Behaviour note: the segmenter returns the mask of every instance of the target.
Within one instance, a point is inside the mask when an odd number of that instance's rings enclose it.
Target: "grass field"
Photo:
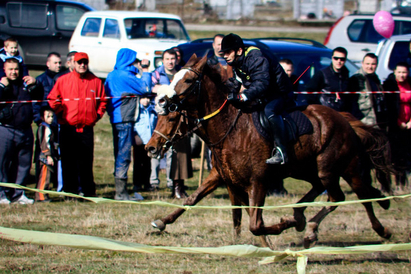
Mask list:
[[[260,240],[248,231],[248,217],[244,213],[241,239],[234,239],[231,218],[231,209],[190,210],[161,233],[151,227],[150,222],[171,212],[172,208],[133,204],[97,204],[86,202],[67,202],[56,196],[52,196],[54,202],[46,204],[37,203],[31,206],[23,206],[13,205],[0,207],[0,226],[14,228],[48,232],[96,236],[114,240],[158,246],[193,247],[217,247],[236,244],[248,244],[260,246]],[[76,249],[67,247],[26,244],[0,239],[0,273],[174,273],[188,274],[195,273],[296,273],[296,258],[288,258],[278,263],[262,266],[258,265],[259,258],[252,259],[213,255],[198,255],[150,254],[110,251]],[[411,204],[410,199],[398,199],[392,201],[390,210],[385,211],[375,204],[375,211],[381,222],[392,231],[393,235],[389,241],[381,239],[372,229],[362,205],[341,206],[324,220],[319,229],[319,239],[317,246],[327,246],[340,247],[375,244],[398,243],[408,243],[411,230],[411,220],[409,211]],[[379,252],[361,255],[310,255],[306,273],[411,273],[411,251],[401,252]],[[107,115],[95,126],[95,154],[94,171],[98,196],[112,198],[114,194],[113,164],[111,128]],[[291,194],[284,197],[268,197],[265,205],[280,205],[294,203],[309,190],[309,185],[304,182],[291,179],[286,179],[285,186]],[[275,250],[301,250],[303,234],[291,229],[277,236],[268,236]],[[160,191],[153,193],[142,193],[148,202],[158,200],[179,204],[184,201],[169,199],[170,192],[165,188],[165,175],[161,174],[162,183]],[[221,206],[230,204],[227,192],[224,188],[218,188],[214,193],[202,201],[201,205]],[[292,215],[292,209],[277,209],[263,212],[265,223],[270,224],[277,223],[283,215]],[[195,190],[198,184],[200,160],[195,158],[193,162],[195,168],[194,177],[186,182],[189,194]],[[343,181],[341,182],[347,200],[356,200],[355,196]],[[306,217],[312,217],[320,208],[307,208]],[[195,38],[212,36],[213,32],[190,34]],[[410,193],[410,188],[407,188],[395,194]],[[321,195],[316,201],[326,201],[326,195]],[[35,193],[27,192],[28,197],[33,197]],[[324,38],[318,37],[314,39],[321,42]],[[253,37],[257,33],[252,33],[247,37]],[[266,32],[260,36],[268,36]],[[35,187],[33,182],[29,187]]]

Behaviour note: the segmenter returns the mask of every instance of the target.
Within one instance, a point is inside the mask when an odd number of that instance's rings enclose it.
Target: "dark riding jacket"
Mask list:
[[[242,84],[246,89],[243,93],[247,96],[248,100],[253,100],[262,99],[268,102],[279,98],[283,98],[287,104],[292,102],[293,94],[292,85],[289,78],[286,74],[277,60],[268,60],[257,47],[248,47],[242,56],[238,58],[234,67],[237,76],[241,78]]]

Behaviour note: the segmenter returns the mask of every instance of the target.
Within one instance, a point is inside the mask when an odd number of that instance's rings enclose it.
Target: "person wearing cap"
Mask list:
[[[223,38],[220,51],[228,65],[232,66],[236,79],[230,78],[227,85],[232,92],[227,98],[235,105],[241,106],[245,102],[258,102],[264,105],[264,111],[271,127],[271,132],[275,143],[272,157],[266,160],[266,164],[286,164],[288,161],[286,138],[285,133],[285,126],[281,115],[286,109],[294,106],[292,85],[288,77],[276,59],[267,59],[257,47],[245,47],[242,38],[235,34],[231,33]]]
[[[74,57],[74,70],[71,72],[60,77],[54,86],[48,97],[50,106],[54,111],[57,117],[60,128],[59,140],[60,144],[60,152],[62,164],[62,174],[64,183],[63,190],[70,193],[78,194],[82,193],[86,196],[95,196],[96,192],[93,173],[94,134],[93,127],[104,114],[106,110],[106,96],[103,84],[101,80],[88,70],[88,65],[89,59],[87,54],[83,52],[77,52]]]
[[[139,96],[151,94],[151,75],[148,70],[149,61],[147,59],[137,60],[137,52],[127,48],[123,48],[118,51],[116,59],[116,63],[113,71],[109,73],[105,82],[106,95],[110,97],[107,110],[112,126],[114,153],[115,162],[114,165],[114,172],[116,195],[113,197],[117,200],[129,200],[133,199],[128,195],[127,188],[128,171],[131,160],[131,150],[133,142],[133,131],[134,123],[138,115],[139,107],[138,109]],[[134,199],[143,199],[139,193]],[[139,72],[142,72],[140,79]]]

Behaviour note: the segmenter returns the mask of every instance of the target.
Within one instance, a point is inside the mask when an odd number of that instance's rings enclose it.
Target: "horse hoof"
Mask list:
[[[305,234],[304,241],[304,248],[308,249],[309,248],[314,246],[318,240],[317,231],[318,233],[318,224],[313,222],[309,222],[307,225],[307,230]]]
[[[391,231],[387,228],[384,228],[384,235],[382,237],[386,239],[390,239],[392,235]]]
[[[163,221],[159,220],[154,220],[156,221],[151,222],[151,225],[155,228],[161,230],[159,231],[163,231],[166,227],[166,226]]]
[[[291,227],[295,227],[297,224],[297,222],[293,216],[288,216],[284,217],[281,217],[280,222],[281,223],[285,223],[287,224],[287,228]]]
[[[390,201],[388,200],[384,200],[382,201],[378,201],[379,205],[384,209],[386,210],[389,209],[390,205]]]
[[[317,236],[315,233],[312,238],[308,237],[306,237],[304,238],[304,242],[303,244],[305,249],[308,249],[314,246],[317,242],[318,241]]]

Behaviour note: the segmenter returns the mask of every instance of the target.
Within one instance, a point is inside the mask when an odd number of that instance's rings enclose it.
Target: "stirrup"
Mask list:
[[[273,156],[265,161],[267,162],[265,163],[270,164],[285,164],[284,155],[280,147],[277,147],[273,149]],[[274,151],[275,149],[275,153]]]

